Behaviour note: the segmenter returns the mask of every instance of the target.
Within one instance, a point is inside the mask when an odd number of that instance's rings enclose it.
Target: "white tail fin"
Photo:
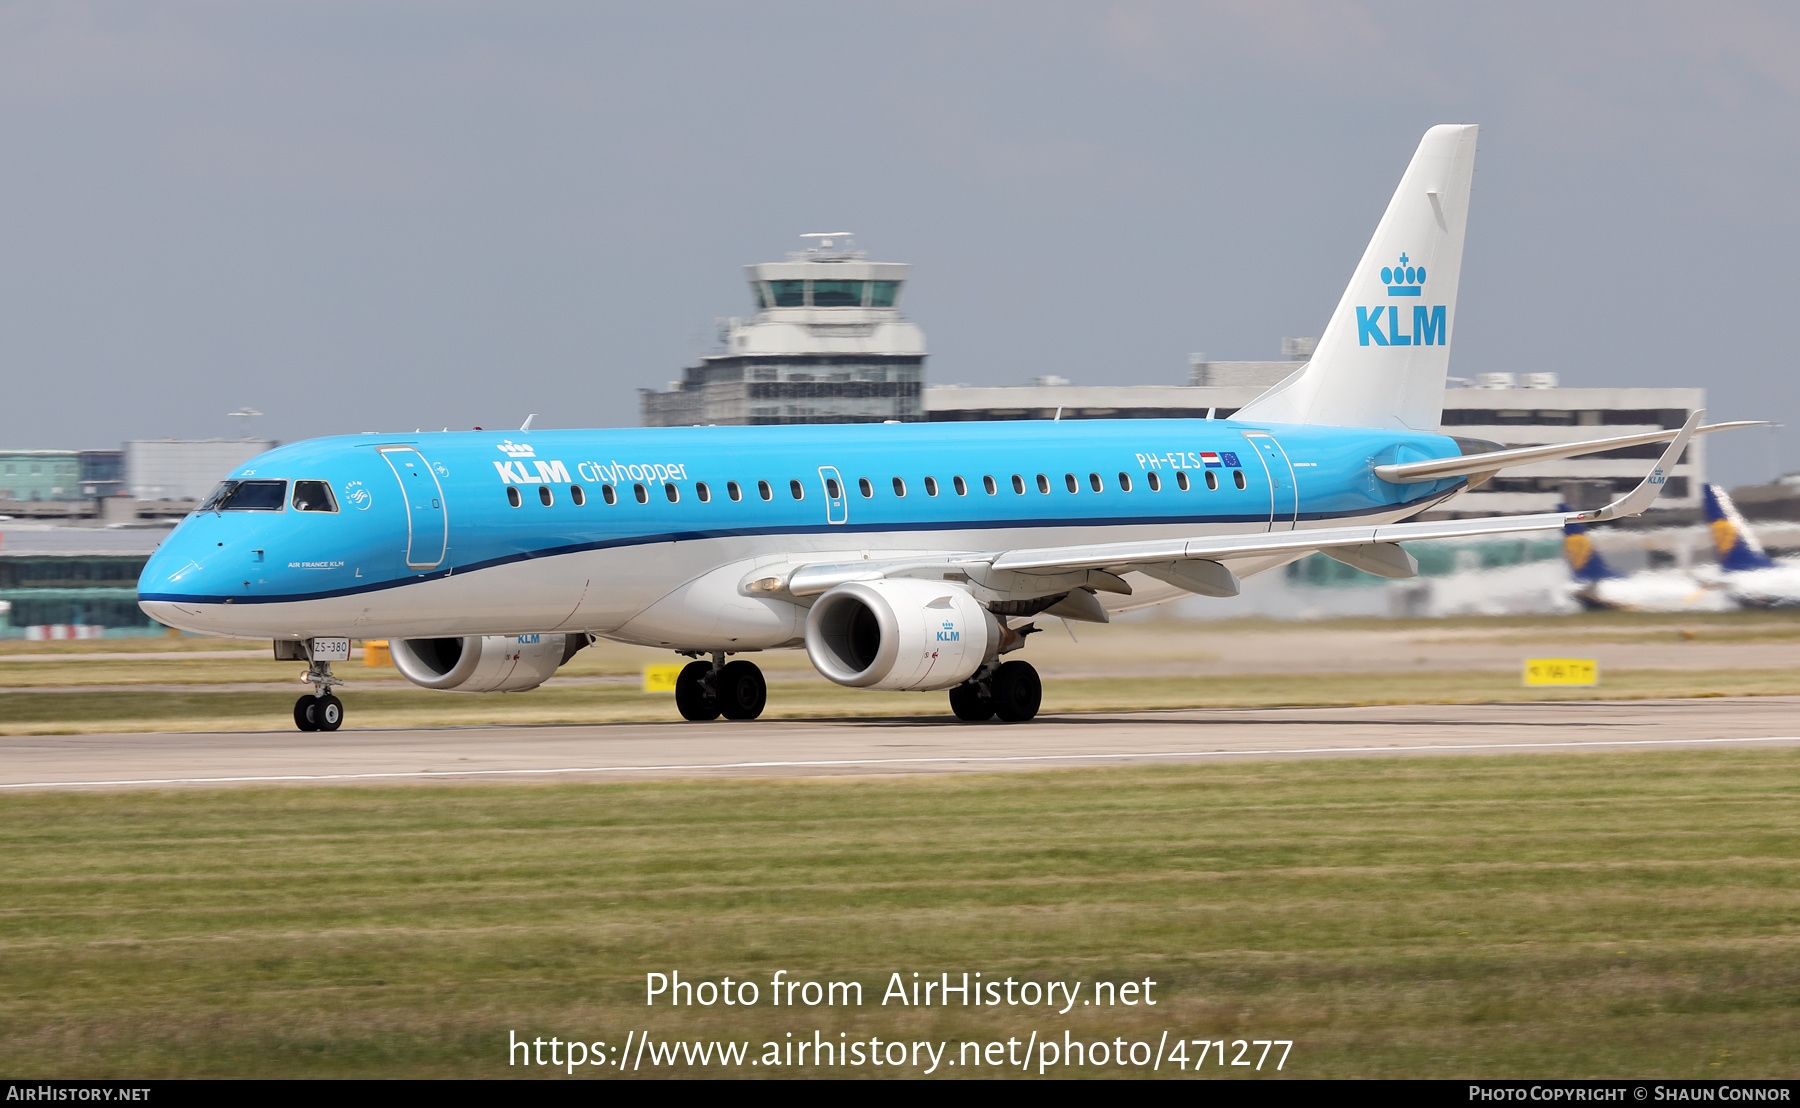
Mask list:
[[[1426,132],[1308,365],[1241,409],[1234,418],[1261,422],[1429,430],[1438,429],[1447,371],[1478,128],[1473,125],[1438,125]]]

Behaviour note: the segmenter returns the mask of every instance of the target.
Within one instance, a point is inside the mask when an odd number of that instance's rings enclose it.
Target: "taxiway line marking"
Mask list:
[[[71,787],[258,783],[405,778],[431,778],[714,770],[762,768],[821,768],[870,765],[999,763],[1298,755],[1303,754],[1403,753],[1421,751],[1531,750],[1536,749],[1783,742],[1800,742],[1800,735],[1649,740],[1616,740],[1355,747],[1147,752],[1042,754],[999,756],[956,756],[637,765],[583,767],[393,771],[362,773],[263,775],[249,776],[0,783],[0,789]]]

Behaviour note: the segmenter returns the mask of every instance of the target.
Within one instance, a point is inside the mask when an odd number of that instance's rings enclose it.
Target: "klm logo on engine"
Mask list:
[[[1369,307],[1356,306],[1360,345],[1399,346],[1448,345],[1447,311],[1444,305],[1412,304],[1410,332],[1403,330],[1402,308],[1397,304]],[[1396,266],[1382,268],[1380,275],[1390,298],[1422,298],[1427,275],[1425,267],[1410,265],[1410,260],[1403,252]]]
[[[936,636],[936,642],[960,642],[960,634],[953,621],[947,620],[942,623],[942,629],[938,630]]]

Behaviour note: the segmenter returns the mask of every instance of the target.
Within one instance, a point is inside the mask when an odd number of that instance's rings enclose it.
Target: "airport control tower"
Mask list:
[[[898,307],[909,265],[868,261],[846,232],[802,235],[809,247],[790,253],[787,261],[745,266],[757,314],[720,321],[724,352],[704,358],[666,391],[640,390],[643,426],[740,425],[922,421],[921,393],[925,348],[921,329],[901,317]]]

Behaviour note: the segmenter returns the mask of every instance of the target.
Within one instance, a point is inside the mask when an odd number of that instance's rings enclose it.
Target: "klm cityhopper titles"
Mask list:
[[[1407,577],[1418,567],[1398,542],[1548,528],[1642,511],[1700,422],[1696,412],[1680,430],[1515,451],[1438,434],[1476,137],[1474,126],[1438,126],[1427,132],[1308,366],[1227,420],[1086,421],[364,435],[306,441],[271,451],[239,467],[161,546],[140,577],[139,603],[154,620],[191,631],[273,639],[276,656],[306,661],[311,689],[293,713],[301,730],[337,729],[344,716],[331,663],[347,659],[351,639],[387,639],[400,672],[428,689],[508,693],[535,688],[596,637],[669,649],[693,659],[678,679],[676,705],[688,720],[756,719],[766,703],[763,675],[743,654],[803,646],[821,674],[846,687],[946,691],[962,720],[1031,720],[1042,690],[1031,664],[1014,658],[1041,616],[1105,622],[1111,614],[1188,595],[1235,596],[1241,579],[1318,551],[1378,575]],[[1633,493],[1599,511],[1432,523],[1399,523],[1507,466],[1670,439],[1662,461]]]

